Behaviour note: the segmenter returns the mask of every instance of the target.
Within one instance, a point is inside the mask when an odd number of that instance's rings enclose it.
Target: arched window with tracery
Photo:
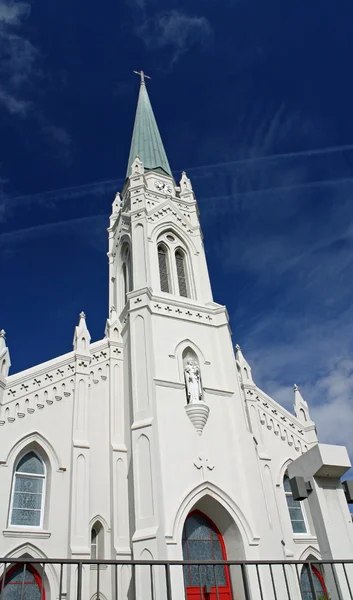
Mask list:
[[[16,564],[7,571],[0,582],[0,591],[2,600],[45,600],[45,591],[42,579],[36,570],[32,565],[24,563],[25,564]]]
[[[227,560],[226,550],[223,538],[218,529],[212,521],[202,513],[198,511],[193,511],[187,518],[184,525],[182,537],[183,559],[189,561],[199,561],[201,565],[188,565],[184,566],[184,581],[188,600],[199,600],[201,588],[208,593],[211,600],[215,599],[218,597],[224,600],[231,600],[232,597],[231,592],[230,580],[228,567],[221,565],[214,566],[201,564],[204,561],[210,561]]]
[[[283,480],[283,485],[287,504],[292,527],[293,533],[298,534],[303,534],[307,533],[307,527],[303,509],[302,502],[294,500],[290,485],[289,478],[286,473]]]
[[[181,296],[188,297],[188,289],[186,269],[185,258],[185,253],[182,249],[178,248],[175,252],[176,269],[177,273],[178,285],[179,295]]]
[[[46,467],[42,460],[35,452],[30,451],[21,458],[16,465],[14,474],[11,498],[10,515],[10,526],[35,527],[39,528],[43,526],[44,508],[46,473]]]
[[[170,281],[168,259],[168,250],[165,244],[160,243],[158,246],[158,262],[159,266],[160,286],[162,292],[170,293],[171,289],[170,288]]]
[[[310,582],[310,576],[309,569],[308,565],[304,565],[301,573],[300,582],[302,597],[303,600],[322,600],[328,598],[327,592],[323,577],[319,570],[312,565],[311,568],[311,572],[312,576]],[[313,595],[312,586],[315,591],[315,595]]]
[[[167,231],[159,237],[157,245],[160,286],[161,291],[184,297],[191,297],[190,272],[187,249],[181,240],[172,231]]]

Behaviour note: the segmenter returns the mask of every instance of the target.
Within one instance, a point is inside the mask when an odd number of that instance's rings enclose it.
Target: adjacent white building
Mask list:
[[[304,454],[318,445],[315,426],[310,417],[308,406],[295,386],[293,415],[258,387],[239,346],[233,347],[226,308],[213,301],[196,201],[190,180],[185,173],[175,182],[157,129],[142,73],[139,98],[125,186],[113,201],[109,227],[109,314],[103,339],[92,342],[83,312],[74,333],[73,352],[9,376],[10,358],[3,331],[0,337],[0,556],[14,559],[18,557],[126,560],[179,559],[289,560],[309,558],[353,558],[352,524],[339,478],[350,466],[344,449],[333,458],[327,445],[321,473],[316,466],[307,474]],[[338,514],[326,509],[320,523],[308,500],[294,502],[287,474],[288,466],[301,456],[301,473],[323,492],[315,497],[320,506],[327,503],[326,482]],[[34,567],[27,574],[39,596],[58,597],[58,572],[55,566],[47,566],[44,579]],[[194,570],[174,576],[173,585],[178,599],[184,596],[201,598]],[[219,576],[223,599],[243,597],[235,577],[221,569]],[[101,598],[112,598],[112,572],[103,569],[100,573]],[[14,584],[21,577],[14,567],[5,581],[4,599],[17,598]],[[95,569],[85,576],[85,598],[94,596]],[[126,598],[129,576],[119,577],[119,593]],[[70,597],[72,577],[64,576],[62,591]],[[324,586],[321,572],[313,572],[317,587]],[[333,542],[336,518],[340,521],[339,540]],[[338,469],[325,473],[325,466],[333,461]],[[143,576],[138,583],[144,590]]]

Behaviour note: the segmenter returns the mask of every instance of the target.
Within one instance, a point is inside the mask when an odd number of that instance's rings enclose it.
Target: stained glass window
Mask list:
[[[19,565],[9,571],[5,576],[5,586],[2,592],[2,600],[44,600],[44,591],[40,577],[32,567],[28,565]]]
[[[326,595],[326,591],[321,574],[313,566],[311,570],[312,572],[312,579],[315,591],[315,596],[313,596],[310,583],[309,573],[309,569],[307,565],[304,565],[301,574],[301,582],[302,600],[318,600]]]
[[[295,533],[307,533],[307,529],[306,524],[304,518],[302,506],[301,502],[294,500],[290,486],[289,477],[285,474],[283,482],[286,499],[290,517],[293,531]]]
[[[166,247],[161,243],[158,247],[158,257],[159,267],[160,281],[161,291],[169,293],[170,291],[169,278],[167,258],[167,251]]]
[[[43,497],[45,478],[45,468],[43,463],[39,457],[33,452],[29,452],[21,459],[17,465],[14,478],[12,500],[11,521],[11,525],[30,527],[39,527],[41,524]]]
[[[213,524],[205,516],[198,512],[194,512],[187,518],[184,526],[182,539],[183,555],[184,560],[207,561],[227,560],[225,554],[222,544],[220,535],[216,530]],[[184,578],[186,587],[215,586],[222,586],[226,585],[226,576],[225,567],[221,565],[217,566],[207,565],[186,565],[184,568]]]
[[[187,282],[185,264],[185,255],[183,251],[178,248],[175,253],[175,256],[177,272],[179,292],[180,296],[188,297],[187,286]]]

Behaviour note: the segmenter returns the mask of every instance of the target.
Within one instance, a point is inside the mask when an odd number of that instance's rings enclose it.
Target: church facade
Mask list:
[[[321,540],[331,537],[325,523],[318,523],[308,500],[295,501],[289,484],[288,467],[318,446],[316,427],[297,386],[294,391],[294,415],[256,386],[249,366],[239,346],[233,347],[226,308],[213,301],[194,191],[185,172],[178,183],[174,181],[142,76],[125,186],[113,201],[109,227],[109,314],[103,339],[92,342],[83,312],[74,333],[73,351],[22,372],[9,375],[10,358],[4,332],[0,333],[0,556],[14,560],[19,557],[118,560],[194,559],[263,560],[291,561],[314,558],[353,558],[350,515],[339,482],[335,488],[343,521],[344,548],[340,556]],[[42,585],[48,599],[58,597],[58,573],[55,565],[48,565]],[[225,598],[242,597],[235,580],[219,574]],[[174,583],[178,598],[195,586],[192,573],[182,575]],[[110,570],[100,572],[101,598],[113,598]],[[86,598],[94,597],[92,579],[97,573],[90,570],[84,580]],[[120,594],[126,597],[128,585],[122,576]],[[71,579],[64,579],[65,594],[70,597]],[[316,584],[324,586],[321,573],[314,572]],[[197,537],[206,531],[206,538]]]

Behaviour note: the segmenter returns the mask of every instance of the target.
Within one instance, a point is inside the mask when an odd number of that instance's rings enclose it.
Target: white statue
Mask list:
[[[199,367],[196,361],[190,359],[187,362],[184,371],[188,403],[192,404],[195,403],[203,402],[203,397],[201,381],[201,376]]]

